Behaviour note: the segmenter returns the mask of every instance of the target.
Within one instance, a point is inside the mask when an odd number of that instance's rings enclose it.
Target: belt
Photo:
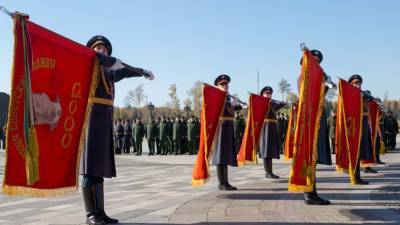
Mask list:
[[[94,97],[90,99],[90,102],[93,103],[101,104],[105,105],[109,105],[113,106],[113,101],[114,100],[110,99],[103,98]]]
[[[234,117],[220,117],[219,120],[222,121],[233,121],[234,119]]]
[[[276,123],[279,121],[275,119],[264,119],[264,122],[269,123]]]
[[[368,116],[368,113],[366,112],[363,113],[364,116]]]

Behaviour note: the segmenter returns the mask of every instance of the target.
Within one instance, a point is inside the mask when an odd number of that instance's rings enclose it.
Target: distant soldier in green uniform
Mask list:
[[[123,146],[123,145],[124,127],[123,127],[121,119],[118,119],[115,131],[115,140],[116,144],[115,149],[115,154],[121,154]]]
[[[398,123],[396,119],[393,115],[393,113],[392,111],[388,111],[388,115],[385,118],[384,124],[385,128],[386,144],[387,148],[390,150],[391,150],[395,149],[396,143],[396,138],[398,131]]]
[[[181,149],[180,154],[184,154],[188,153],[188,139],[187,134],[188,136],[187,127],[187,122],[186,117],[182,116],[180,120],[181,139]]]
[[[336,112],[334,109],[331,113],[331,115],[328,120],[329,131],[329,135],[331,144],[331,150],[332,154],[335,154],[335,141],[336,123]]]
[[[278,145],[279,153],[282,154],[283,152],[283,146],[284,138],[283,140],[284,129],[284,125],[285,121],[284,120],[283,113],[278,113],[277,116],[277,127],[278,141]]]
[[[123,145],[124,153],[130,153],[130,149],[132,144],[132,127],[130,123],[129,119],[126,119],[124,123],[124,136]]]
[[[149,155],[154,155],[155,153],[155,142],[157,134],[157,126],[153,118],[152,118],[148,125],[147,126],[147,138],[149,150]]]
[[[161,121],[160,128],[160,145],[161,153],[162,155],[166,155],[168,150],[168,122],[166,117],[164,116]]]
[[[241,143],[243,138],[245,127],[245,121],[243,117],[240,113],[236,113],[236,115],[234,121],[235,139],[236,154],[240,151]]]
[[[160,132],[161,118],[159,117],[157,117],[156,126],[156,133],[155,140],[156,154],[160,155],[161,154],[160,143]]]
[[[135,142],[137,151],[136,155],[141,155],[142,153],[142,143],[145,132],[144,125],[142,123],[140,118],[138,118],[136,122],[136,123],[134,131]]]
[[[195,125],[196,129],[195,130],[196,134],[195,145],[195,154],[199,153],[198,152],[200,140],[200,120],[197,116],[195,119]]]
[[[167,154],[172,154],[176,151],[174,151],[173,134],[173,130],[174,118],[171,116],[168,121],[167,126],[168,136],[167,134],[168,140],[167,138],[168,142],[166,143],[168,143]]]
[[[189,119],[189,122],[187,127],[188,139],[188,150],[190,155],[193,155],[196,151],[196,136],[198,132],[196,129],[197,129],[197,127],[196,122],[194,117],[193,117]]]
[[[288,116],[286,114],[282,114],[283,119],[284,123],[283,126],[283,130],[282,137],[283,135],[282,142],[282,150],[285,149],[285,144],[286,136],[288,128],[289,120],[288,121]]]
[[[172,135],[174,146],[174,155],[182,154],[181,153],[181,141],[182,137],[181,122],[179,118],[180,117],[176,117],[176,119],[173,125],[173,137]]]

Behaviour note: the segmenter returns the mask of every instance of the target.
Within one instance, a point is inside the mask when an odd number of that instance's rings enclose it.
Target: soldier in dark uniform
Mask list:
[[[132,142],[132,152],[130,153],[137,153],[137,146],[134,136],[135,138],[135,128],[137,124],[135,118],[132,123],[132,140],[131,138]]]
[[[279,153],[282,154],[283,152],[283,146],[284,138],[283,140],[284,130],[284,125],[285,121],[284,120],[283,115],[282,113],[278,113],[277,116],[277,129],[278,145]]]
[[[200,119],[197,117],[195,117],[194,127],[196,128],[194,129],[195,135],[195,142],[194,146],[195,146],[194,150],[194,154],[197,154],[198,153],[200,138]]]
[[[115,162],[113,148],[113,115],[114,83],[125,78],[143,76],[149,79],[155,78],[152,73],[148,71],[123,64],[120,60],[110,56],[112,51],[111,43],[104,36],[95,36],[88,41],[87,46],[93,49],[97,52],[97,57],[100,62],[99,79],[94,96],[91,100],[93,104],[91,110],[86,136],[81,168],[83,176],[82,185],[82,190],[85,206],[87,219],[85,223],[93,225],[100,225],[108,223],[118,223],[118,220],[108,217],[104,210],[104,198],[103,185],[104,177],[110,178],[116,176]]]
[[[180,122],[181,120],[181,125],[180,123],[181,129],[181,153],[179,154],[187,154],[188,152],[188,146],[187,129],[187,121],[185,116],[182,116]]]
[[[283,132],[282,137],[283,135],[282,142],[282,152],[285,147],[285,144],[286,136],[288,128],[289,122],[288,118],[286,114],[282,114],[283,120]]]
[[[156,124],[155,123],[156,127],[156,134],[155,138],[156,150],[156,154],[159,155],[161,154],[160,143],[160,134],[161,118],[159,117],[157,117]]]
[[[160,128],[160,145],[161,153],[162,155],[166,155],[168,150],[168,124],[167,126],[168,122],[167,119],[164,115],[161,121]]]
[[[228,177],[228,165],[236,167],[238,166],[237,161],[234,131],[234,112],[241,109],[241,107],[238,102],[238,99],[228,95],[224,105],[223,114],[220,118],[220,126],[218,130],[219,132],[216,137],[216,143],[212,158],[212,162],[217,168],[217,175],[219,183],[219,190],[237,190],[237,188],[229,184]],[[224,74],[217,77],[214,82],[214,85],[218,87],[219,89],[228,93],[229,89],[230,77]]]
[[[362,92],[363,104],[363,116],[362,121],[361,140],[358,160],[355,172],[356,184],[363,185],[369,184],[369,182],[362,180],[360,174],[360,160],[373,160],[373,153],[371,136],[369,124],[368,119],[368,102],[373,100],[372,96],[366,93],[367,92]],[[361,75],[354,74],[349,78],[348,82],[354,86],[360,89],[363,81]],[[367,167],[363,170],[368,173],[375,173],[377,172],[370,167]]]
[[[325,110],[325,107],[323,107],[320,120],[320,125],[318,133],[317,154],[317,164],[331,165],[332,163],[330,150],[329,139],[329,133],[327,123],[327,118]],[[304,192],[304,203],[308,205],[329,205],[331,201],[320,198],[317,192],[316,186],[317,180],[315,177],[314,182],[313,190],[310,192]],[[316,61],[320,64],[322,61],[323,57],[322,53],[318,50],[311,50],[310,52],[313,56]],[[334,83],[328,81],[331,79],[324,73],[325,84],[325,88],[324,92],[325,94],[331,88],[336,86],[330,86]],[[300,64],[302,64],[302,60],[301,58]],[[314,178],[316,175],[314,172]],[[300,90],[300,86],[298,89]]]
[[[173,117],[171,116],[168,120],[167,125],[166,123],[167,129],[167,154],[174,154],[175,151],[174,148],[173,133],[173,125],[175,122]]]
[[[122,124],[122,120],[120,119],[118,119],[115,131],[115,142],[116,144],[115,149],[115,153],[117,154],[121,154],[123,148],[124,132],[124,126]]]
[[[262,89],[260,93],[263,97],[270,98],[270,104],[269,109],[265,116],[264,123],[260,135],[259,152],[260,156],[263,160],[266,178],[276,179],[280,177],[272,173],[272,158],[278,159],[280,158],[279,147],[279,139],[277,130],[278,126],[277,115],[277,111],[281,109],[282,107],[286,106],[286,103],[280,102],[272,99],[273,90],[271,86],[267,86]]]
[[[134,131],[134,135],[137,152],[136,155],[141,155],[142,153],[142,146],[143,138],[145,134],[145,131],[144,126],[140,118],[139,117],[136,121],[136,123]]]
[[[384,121],[385,129],[386,142],[385,142],[388,149],[392,150],[395,149],[396,145],[396,138],[398,131],[398,123],[396,119],[393,115],[393,112],[389,110],[387,116],[386,116]]]
[[[174,155],[177,155],[182,153],[181,150],[181,138],[182,140],[181,122],[179,118],[180,117],[176,117],[176,119],[173,125],[173,136],[172,136],[174,148]]]
[[[335,142],[336,124],[336,112],[334,109],[331,113],[331,115],[328,120],[329,132],[330,141],[331,145],[331,150],[332,154],[335,154]]]
[[[197,129],[196,120],[195,122],[195,117],[193,117],[189,119],[189,122],[187,127],[188,139],[188,150],[190,155],[193,155],[196,151],[196,134],[198,133]]]
[[[154,155],[155,153],[155,142],[157,134],[157,126],[153,118],[152,118],[150,122],[147,127],[147,138],[149,150],[149,155]]]
[[[130,149],[132,145],[132,127],[129,119],[127,119],[125,120],[124,131],[124,153],[130,153]]]

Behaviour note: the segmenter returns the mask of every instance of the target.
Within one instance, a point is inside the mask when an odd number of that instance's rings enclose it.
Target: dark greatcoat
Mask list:
[[[229,96],[225,102],[223,116],[220,121],[220,125],[219,132],[216,137],[216,143],[215,148],[213,152],[212,159],[212,164],[217,165],[228,165],[238,167],[237,161],[235,141],[234,126],[234,110],[240,110],[240,106],[233,107],[230,101]]]
[[[277,116],[276,114],[279,109],[285,106],[283,103],[271,102],[268,112],[266,114],[263,126],[260,134],[259,153],[261,158],[272,158],[279,159],[280,157],[279,149],[279,145],[277,125]]]
[[[329,132],[327,122],[327,118],[325,108],[324,106],[320,119],[320,126],[318,134],[317,149],[318,154],[317,163],[320,164],[328,165],[332,165],[331,154],[329,140]]]
[[[85,139],[85,143],[84,150],[81,162],[81,173],[84,175],[89,175],[97,177],[106,177],[108,178],[116,176],[116,172],[113,141],[113,105],[94,103],[89,116],[89,121]],[[110,67],[116,62],[115,58],[97,54],[101,66],[99,74],[97,75],[98,81],[94,96],[98,98],[113,100],[114,98],[114,83],[119,81],[125,78],[142,76],[142,74],[128,69],[124,67],[113,69]],[[108,88],[112,92],[107,92]]]

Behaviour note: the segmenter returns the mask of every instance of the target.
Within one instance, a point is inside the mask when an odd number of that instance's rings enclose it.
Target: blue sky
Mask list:
[[[361,74],[364,78],[364,89],[370,89],[374,95],[383,98],[386,89],[390,99],[400,99],[400,92],[398,87],[400,83],[400,1],[347,1],[343,0],[329,1],[286,1],[226,0],[180,1],[176,0],[116,1],[25,1],[13,0],[0,3],[11,11],[20,11],[30,14],[31,20],[62,35],[84,44],[92,35],[101,34],[109,38],[113,45],[113,55],[132,65],[152,70],[157,78],[152,82],[139,78],[127,79],[117,83],[116,104],[122,106],[124,97],[139,84],[145,84],[145,92],[151,101],[157,105],[164,105],[168,100],[168,89],[171,84],[177,84],[178,96],[183,101],[187,96],[186,91],[191,88],[197,79],[211,84],[218,74],[225,73],[232,77],[230,92],[239,94],[240,98],[246,100],[248,91],[257,91],[257,68],[259,68],[261,86],[270,85],[276,89],[281,78],[288,80],[294,91],[300,68],[299,61],[301,54],[299,44],[304,42],[309,48],[322,50],[324,56],[323,67],[328,75],[346,78],[355,73]],[[5,14],[0,14],[0,92],[10,92],[10,76],[13,43],[12,22]],[[281,98],[276,91],[275,98]]]

